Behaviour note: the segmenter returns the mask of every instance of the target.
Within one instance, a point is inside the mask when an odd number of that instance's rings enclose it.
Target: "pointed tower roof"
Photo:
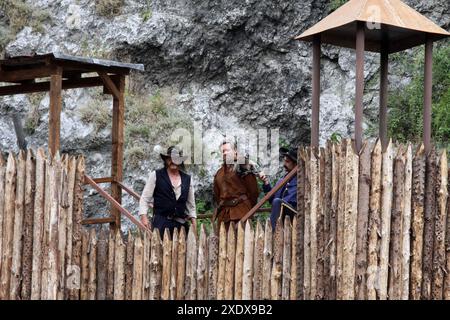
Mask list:
[[[321,42],[345,47],[354,48],[355,44],[356,26],[357,22],[361,22],[366,23],[366,50],[371,51],[379,52],[383,39],[387,44],[390,53],[404,50],[419,45],[424,44],[427,36],[432,38],[435,41],[450,36],[450,33],[438,26],[432,21],[399,0],[350,0],[345,4],[294,39],[306,41],[311,41],[315,35],[321,35]]]

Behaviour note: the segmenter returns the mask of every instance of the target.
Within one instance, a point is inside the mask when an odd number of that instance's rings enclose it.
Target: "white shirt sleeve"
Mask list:
[[[191,181],[188,196],[187,202],[186,204],[188,212],[188,216],[192,218],[196,218],[197,216],[196,212],[195,197],[195,190],[194,190],[192,178],[191,177]]]
[[[146,184],[143,190],[139,203],[139,215],[142,215],[147,214],[149,207],[153,208],[153,204],[154,200],[153,197],[156,181],[156,172],[152,171],[149,176],[147,180]]]

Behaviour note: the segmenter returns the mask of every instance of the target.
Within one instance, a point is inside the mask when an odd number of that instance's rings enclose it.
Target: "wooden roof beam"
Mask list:
[[[38,92],[48,92],[50,89],[50,82],[46,81],[46,82],[29,83],[20,85],[0,86],[0,96],[10,95],[31,93]],[[85,78],[62,80],[62,89],[70,89],[90,87],[103,86],[104,84],[103,80],[99,77],[89,77]],[[113,82],[118,80],[118,76],[111,76]]]
[[[20,82],[26,80],[30,80],[38,78],[42,78],[49,77],[57,69],[53,66],[41,66],[37,68],[26,69],[14,70],[9,71],[2,69],[0,72],[0,82]]]
[[[84,73],[89,72],[99,72],[119,74],[124,75],[128,75],[130,71],[129,69],[112,66],[92,65],[75,61],[71,61],[55,60],[53,63],[58,66],[61,66],[65,70],[79,71]]]

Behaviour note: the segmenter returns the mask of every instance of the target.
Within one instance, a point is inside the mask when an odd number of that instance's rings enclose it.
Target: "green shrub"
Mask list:
[[[111,17],[116,16],[120,14],[123,6],[124,4],[124,0],[96,0],[95,3],[95,9],[98,15],[104,16],[107,17]]]
[[[97,95],[91,102],[83,106],[78,109],[79,116],[82,121],[87,124],[92,124],[94,127],[97,134],[101,130],[106,128],[111,127],[112,117],[112,111],[106,106],[105,102]]]
[[[11,33],[15,34],[26,26],[31,26],[34,30],[42,33],[44,31],[42,25],[46,20],[50,19],[50,15],[48,11],[34,8],[27,3],[23,0],[3,0],[0,4],[0,9],[3,11],[8,22],[8,25]]]
[[[151,7],[152,1],[150,0],[146,0],[145,8],[144,9],[141,13],[141,16],[144,22],[145,22],[150,19],[151,19],[152,15],[152,11]]]
[[[388,109],[389,111],[388,123],[389,133],[392,138],[401,142],[412,141],[416,143],[422,141],[423,129],[423,112],[424,74],[423,70],[424,66],[424,49],[421,47],[413,50],[413,59],[408,59],[400,58],[395,60],[400,64],[400,68],[409,72],[411,76],[411,81],[406,87],[394,89],[389,95]],[[433,57],[433,84],[432,107],[432,136],[433,140],[439,148],[449,148],[450,133],[450,47],[447,43],[439,47],[436,47]]]
[[[168,146],[171,134],[176,128],[183,128],[192,131],[192,123],[183,111],[176,107],[173,99],[174,95],[171,89],[165,88],[150,96],[146,96],[128,93],[126,94],[125,99],[125,151],[128,149],[138,145],[142,147],[148,155],[152,154],[153,147],[156,145]]]
[[[0,52],[3,52],[9,42],[11,42],[14,38],[12,34],[9,29],[5,26],[4,25],[0,25]]]
[[[143,147],[139,146],[133,146],[126,149],[125,152],[124,156],[126,165],[135,168],[139,166],[142,160],[144,160],[146,156],[146,152]]]

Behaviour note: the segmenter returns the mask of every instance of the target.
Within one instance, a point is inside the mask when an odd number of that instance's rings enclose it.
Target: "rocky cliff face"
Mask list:
[[[177,116],[193,122],[204,131],[216,128],[221,133],[243,129],[279,128],[281,141],[295,145],[309,142],[309,133],[311,78],[311,45],[293,40],[293,38],[328,14],[333,0],[276,0],[231,0],[227,1],[209,0],[37,0],[29,1],[9,0],[13,2],[22,2],[34,11],[45,13],[36,27],[26,23],[11,36],[5,51],[6,55],[53,52],[57,51],[75,55],[102,57],[143,64],[147,72],[131,75],[127,88],[132,95],[153,96],[160,92],[166,92],[165,108],[178,110]],[[111,110],[111,102],[100,97],[95,90],[77,90],[64,93],[61,140],[63,152],[83,152],[87,158],[87,172],[95,177],[108,176],[110,159],[110,130],[107,125],[99,128],[92,119],[79,112],[80,108],[103,104],[107,110]],[[353,131],[354,55],[350,50],[329,47],[323,49],[320,135],[322,143],[335,132],[347,137]],[[46,145],[48,117],[48,97],[43,95],[5,97],[0,99],[0,150],[17,150],[11,115],[16,112],[29,121],[30,134],[27,138],[29,147]],[[151,151],[156,143],[164,143],[156,131],[148,130],[142,156],[134,167],[125,167],[125,182],[141,192],[147,172],[159,165],[158,155]],[[365,78],[367,82],[364,100],[366,120],[375,119],[378,100],[377,88],[378,55],[367,54]],[[408,0],[407,3],[445,28],[449,29],[450,17],[448,0],[423,1]],[[199,196],[209,201],[211,178],[218,165],[217,159],[202,166],[193,166]],[[90,194],[87,209],[88,214],[96,214],[100,201],[95,194]],[[7,13],[0,13],[0,32],[6,32],[10,18]],[[205,138],[204,145],[214,147],[221,136]],[[128,206],[134,208],[131,199],[125,199]],[[392,75],[395,79],[395,67]]]

